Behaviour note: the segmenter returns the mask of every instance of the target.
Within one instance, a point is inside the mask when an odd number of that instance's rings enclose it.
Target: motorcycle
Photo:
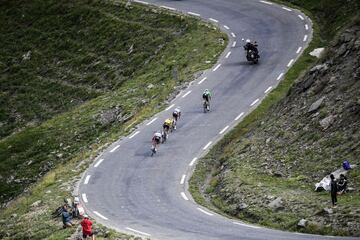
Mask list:
[[[259,59],[259,55],[253,50],[249,50],[251,49],[247,50],[247,56],[246,54],[247,61],[251,62],[255,64],[257,64]]]

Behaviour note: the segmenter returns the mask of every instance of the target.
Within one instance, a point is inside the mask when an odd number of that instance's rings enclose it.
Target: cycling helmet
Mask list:
[[[250,43],[251,42],[250,39],[246,39],[246,43]]]

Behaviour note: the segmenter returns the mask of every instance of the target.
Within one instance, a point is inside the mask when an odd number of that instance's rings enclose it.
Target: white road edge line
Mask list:
[[[277,78],[278,81],[283,77],[284,73],[280,73],[278,77]]]
[[[309,28],[307,24],[305,24],[305,29],[308,30]]]
[[[234,222],[232,223],[238,225],[252,228],[256,228],[257,229],[261,227],[259,227],[250,225],[237,222]]]
[[[199,84],[199,85],[208,78],[206,77],[205,77],[197,83]]]
[[[148,126],[158,119],[159,118],[155,118],[153,119],[149,122],[146,124]]]
[[[209,20],[214,22],[216,23],[220,22],[218,20],[213,18],[209,18]]]
[[[192,92],[192,90],[189,91],[182,96],[182,98],[184,98]]]
[[[89,182],[91,175],[87,175],[84,182],[84,185],[87,185]]]
[[[177,9],[163,5],[159,6],[161,7],[169,10],[173,10],[173,11]]]
[[[98,212],[96,211],[94,211],[92,212],[101,218],[105,220],[108,220],[108,218],[107,218]]]
[[[219,64],[211,71],[215,72],[221,65],[222,64]]]
[[[188,12],[189,15],[191,15],[199,17],[202,16],[200,14],[192,12]]]
[[[193,158],[191,162],[190,161],[189,166],[193,166],[197,159],[196,157],[194,158]]]
[[[152,236],[150,234],[137,230],[136,230],[132,228],[126,227],[126,229],[139,234],[147,236]]]
[[[225,57],[225,58],[229,58],[230,54],[231,56],[231,51],[227,53]]]
[[[213,216],[213,214],[206,211],[200,208],[197,208],[198,210],[210,216]]]
[[[244,112],[241,112],[234,120],[236,121],[241,118],[244,114]]]
[[[182,196],[184,200],[188,201],[189,200],[185,193],[183,192],[181,192],[181,196]]]
[[[134,2],[141,3],[147,5],[150,3],[144,1],[138,0],[134,0]]]
[[[226,25],[224,25],[224,28],[228,30],[231,29]]]
[[[302,50],[302,47],[299,47],[296,52],[297,54],[301,52],[300,51]]]
[[[302,20],[304,20],[304,17],[300,15],[297,16]]]
[[[294,60],[295,59],[291,59],[287,65],[287,67],[290,67],[292,64]]]
[[[232,31],[231,33],[232,37],[235,38],[236,38],[236,36]]]
[[[120,146],[121,145],[118,145],[114,147],[110,152],[112,153],[117,150]]]
[[[272,5],[273,5],[273,3],[265,1],[259,1],[265,4]]]
[[[269,91],[274,87],[270,86],[264,91],[265,94],[269,92]]]
[[[250,104],[250,106],[254,106],[258,101],[259,103],[259,98],[255,100]]]
[[[175,104],[170,105],[167,109],[166,107],[165,111],[170,110],[173,106],[174,108]]]
[[[305,42],[307,40],[308,36],[309,35],[304,35],[303,41]]]
[[[85,193],[83,193],[82,196],[83,201],[86,203],[88,203],[88,201],[87,197]]]
[[[96,168],[105,160],[103,159],[99,159],[99,161],[93,166]]]
[[[129,137],[129,139],[131,139],[136,136],[136,135],[140,133],[140,131],[136,131],[134,134]]]
[[[237,42],[235,40],[232,45],[232,47],[235,47]]]
[[[185,181],[186,175],[184,175],[186,174],[182,175],[180,182],[180,185],[183,185]]]
[[[287,11],[292,12],[292,10],[288,8],[284,7],[281,8]]]
[[[220,135],[224,133],[229,127],[228,125],[222,129],[219,133]]]
[[[203,150],[206,150],[212,143],[212,141],[208,142],[203,148]]]

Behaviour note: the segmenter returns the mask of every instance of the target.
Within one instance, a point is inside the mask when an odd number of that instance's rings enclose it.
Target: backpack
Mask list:
[[[344,170],[350,170],[351,168],[349,161],[345,160],[344,162],[343,160],[342,166]]]

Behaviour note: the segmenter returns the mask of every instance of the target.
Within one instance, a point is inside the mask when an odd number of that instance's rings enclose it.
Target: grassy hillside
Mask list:
[[[273,91],[263,103],[211,150],[209,154],[200,160],[190,183],[190,189],[196,201],[216,211],[253,223],[275,228],[313,233],[343,235],[360,235],[360,227],[357,217],[360,212],[360,170],[356,169],[349,173],[349,184],[356,191],[338,197],[339,205],[337,209],[328,209],[331,205],[329,192],[314,192],[314,184],[333,171],[340,167],[343,160],[347,159],[354,164],[360,164],[359,159],[360,126],[359,103],[360,90],[359,79],[360,31],[358,16],[358,2],[352,1],[337,11],[337,6],[343,1],[335,1],[327,7],[332,6],[332,11],[322,12],[318,7],[329,1],[291,1],[305,8],[320,21],[320,29],[330,28],[319,33],[325,41],[320,42],[315,31],[315,38],[305,53],[288,73],[277,89]],[[329,43],[326,55],[319,61],[307,55],[313,48],[321,46],[327,42]],[[323,104],[315,111],[309,112],[310,105],[323,97]],[[308,220],[305,228],[296,226],[301,218]],[[351,25],[347,30],[336,32],[341,26]],[[315,64],[318,66],[305,74],[304,70]],[[274,207],[270,203],[278,198],[279,205]],[[338,38],[330,43],[330,37],[334,40],[335,34],[341,34]],[[346,19],[340,19],[344,12],[348,13]],[[348,19],[353,20],[351,24]]]
[[[68,111],[90,99],[117,89],[125,82],[137,76],[144,65],[153,58],[156,53],[179,36],[183,35],[187,29],[188,22],[175,17],[149,11],[145,12],[139,7],[128,9],[121,5],[115,6],[110,1],[57,1],[47,0],[23,1],[19,0],[13,1],[8,0],[0,2],[0,43],[1,47],[0,52],[0,139],[19,131],[28,126],[36,126],[57,114]]]
[[[1,13],[1,46],[0,62],[1,72],[1,134],[3,138],[0,142],[0,202],[4,202],[15,197],[56,165],[67,161],[82,153],[92,149],[92,144],[104,144],[131,130],[134,125],[162,108],[167,98],[182,85],[193,78],[193,74],[212,65],[225,46],[221,40],[227,37],[209,25],[203,24],[192,18],[187,18],[148,7],[144,7],[134,4],[128,6],[123,2],[78,0],[74,1],[4,1],[0,3]]]

